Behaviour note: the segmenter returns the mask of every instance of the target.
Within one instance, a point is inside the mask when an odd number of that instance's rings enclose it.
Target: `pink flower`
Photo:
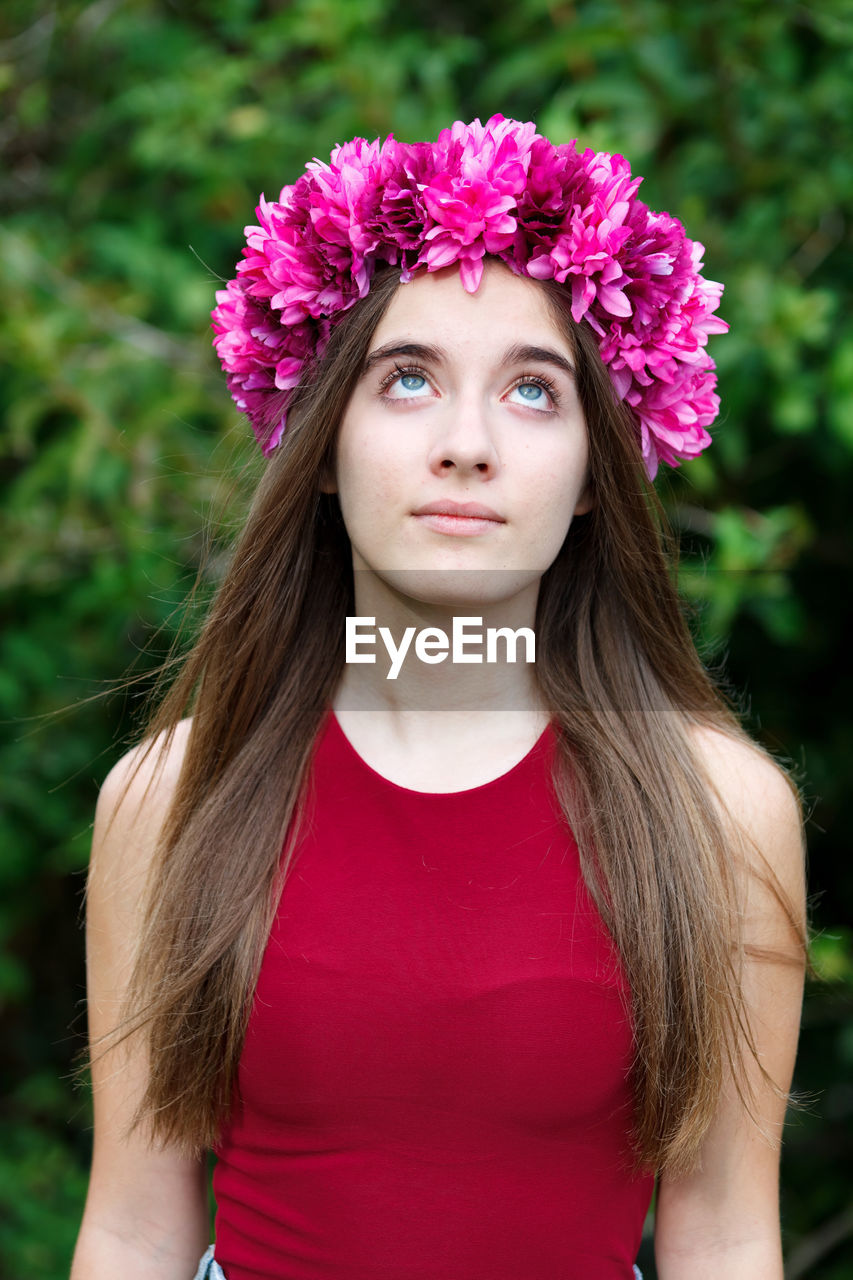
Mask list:
[[[477,290],[482,274],[482,259],[485,253],[498,253],[511,244],[517,222],[510,212],[514,207],[514,197],[500,193],[497,188],[480,179],[469,181],[442,173],[437,175],[423,193],[426,207],[435,224],[424,235],[426,247],[420,260],[431,270],[437,270],[459,260],[463,285],[469,293]]]
[[[561,229],[545,243],[541,238],[538,249],[527,263],[527,272],[535,279],[555,279],[562,284],[572,277],[572,315],[577,323],[584,318],[595,303],[608,315],[630,317],[633,305],[625,290],[631,279],[621,263],[622,251],[631,234],[630,226],[624,226],[639,180],[633,180],[623,157],[588,151],[579,159],[579,168],[574,171],[576,182],[575,200],[564,217]]]
[[[406,147],[396,143],[392,159],[397,163],[383,183],[377,210],[369,229],[376,235],[379,255],[388,262],[395,263],[399,260],[403,265],[402,279],[408,279],[420,251],[426,227],[433,225],[421,191],[432,176],[432,146],[421,143]]]
[[[216,291],[217,306],[212,313],[215,347],[227,376],[229,389],[238,407],[247,414],[264,453],[268,454],[279,443],[286,419],[286,408],[291,395],[275,396],[276,392],[291,392],[299,383],[305,364],[314,355],[324,328],[311,321],[285,328],[267,305],[247,294],[239,281],[230,281],[225,290]],[[270,417],[270,407],[274,403],[279,411],[273,421]]]
[[[334,149],[328,166],[314,160],[308,167],[315,180],[310,198],[312,223],[322,241],[347,247],[351,252],[351,269],[361,297],[367,292],[373,267],[368,260],[384,237],[385,229],[378,217],[386,184],[399,170],[398,145],[390,135],[383,145],[357,138]]]
[[[353,277],[353,252],[345,245],[322,239],[311,222],[312,181],[305,175],[296,186],[283,189],[281,203],[269,203],[262,197],[258,210],[259,226],[246,228],[247,248],[237,269],[247,291],[257,297],[268,297],[272,308],[282,312],[281,324],[297,324],[308,317],[318,318],[346,309],[368,290],[369,281]]]
[[[526,266],[529,258],[536,255],[535,250],[541,248],[546,256],[555,236],[560,231],[585,175],[584,168],[573,143],[555,148],[546,138],[537,137],[531,145],[526,184],[518,200],[519,229],[516,246],[519,251],[517,259],[521,267]]]
[[[519,197],[524,189],[532,144],[536,136],[533,124],[520,126],[496,114],[483,126],[478,119],[468,126],[458,123],[440,135],[436,148],[439,160],[435,175],[423,191],[425,206],[434,223],[424,234],[426,247],[419,260],[430,270],[437,270],[458,261],[464,287],[470,292],[476,291],[482,277],[484,253],[500,255],[512,245],[518,221],[514,215]]]

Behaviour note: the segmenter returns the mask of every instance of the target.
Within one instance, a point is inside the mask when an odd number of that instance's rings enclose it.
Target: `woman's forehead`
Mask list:
[[[374,350],[390,341],[411,341],[469,354],[518,346],[546,345],[555,347],[571,360],[574,354],[566,330],[557,321],[546,290],[538,282],[515,275],[500,262],[488,262],[476,293],[465,291],[456,265],[434,272],[421,272],[397,288],[372,337],[369,349]]]

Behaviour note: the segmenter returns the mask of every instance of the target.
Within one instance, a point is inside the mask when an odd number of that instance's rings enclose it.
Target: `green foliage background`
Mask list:
[[[0,982],[3,1102],[0,1106],[0,1274],[57,1280],[66,1275],[84,1198],[90,1141],[89,1101],[69,1085],[69,1064],[84,1031],[82,893],[96,788],[132,729],[138,695],[96,699],[131,666],[149,672],[174,631],[176,612],[203,554],[205,521],[237,521],[254,466],[210,348],[208,326],[215,285],[231,273],[259,191],[272,196],[312,157],[355,134],[429,138],[453,119],[502,113],[535,120],[549,137],[627,154],[651,206],[676,213],[706,246],[706,274],[727,283],[721,312],[733,327],[715,346],[724,411],[713,450],[660,484],[672,520],[685,536],[684,587],[699,606],[699,636],[745,700],[751,730],[800,768],[808,804],[819,982],[810,984],[796,1084],[817,1099],[790,1127],[783,1161],[783,1212],[789,1277],[853,1278],[853,873],[850,866],[851,686],[843,622],[850,609],[849,497],[853,480],[853,332],[850,212],[853,207],[853,5],[851,1],[517,0],[508,5],[448,0],[187,0],[6,0],[1,17],[0,484],[2,495],[0,686]]]

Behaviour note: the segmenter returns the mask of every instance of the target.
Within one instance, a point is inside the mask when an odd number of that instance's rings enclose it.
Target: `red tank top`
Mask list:
[[[265,952],[239,1069],[240,1100],[215,1155],[216,1260],[232,1280],[630,1280],[653,1185],[652,1177],[631,1178],[629,1156],[631,1029],[619,994],[624,984],[614,949],[581,879],[576,845],[561,816],[549,782],[555,730],[550,725],[528,755],[500,779],[457,793],[421,793],[392,784],[362,761],[331,712],[321,730],[312,766],[313,815],[302,834]]]

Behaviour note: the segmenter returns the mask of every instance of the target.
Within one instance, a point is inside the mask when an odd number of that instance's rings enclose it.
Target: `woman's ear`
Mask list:
[[[586,514],[593,509],[595,503],[594,492],[592,482],[588,480],[576,503],[573,514],[577,516]]]
[[[321,462],[319,470],[319,487],[321,492],[329,494],[333,494],[337,492],[336,471],[334,460],[327,455]]]

